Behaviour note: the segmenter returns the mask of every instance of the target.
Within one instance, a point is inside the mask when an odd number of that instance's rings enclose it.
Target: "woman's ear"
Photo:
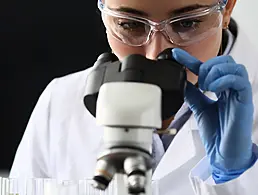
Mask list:
[[[223,28],[227,28],[229,24],[231,16],[233,9],[235,6],[237,0],[228,0],[226,7],[223,14]]]

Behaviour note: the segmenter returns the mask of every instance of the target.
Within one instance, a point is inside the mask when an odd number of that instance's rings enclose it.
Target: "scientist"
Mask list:
[[[166,135],[162,136],[153,135],[153,149],[154,167],[153,180],[159,183],[160,194],[197,195],[258,195],[258,164],[257,160],[258,128],[258,84],[257,53],[241,28],[231,18],[231,14],[236,2],[236,0],[135,0],[103,0],[98,2],[109,43],[113,52],[121,59],[130,54],[137,53],[153,59],[166,48],[175,48],[170,51],[176,60],[187,67],[188,83],[185,96],[185,103],[175,116],[163,122],[163,128],[176,128],[180,130],[175,137]],[[85,92],[86,80],[90,69],[60,78],[54,79],[47,87],[41,96],[33,112],[22,140],[17,151],[11,172],[10,177],[28,177],[68,179],[76,179],[91,178],[94,173],[97,155],[101,149],[102,144],[103,129],[96,125],[95,119],[86,109],[83,102]],[[199,90],[194,86],[198,82]]]

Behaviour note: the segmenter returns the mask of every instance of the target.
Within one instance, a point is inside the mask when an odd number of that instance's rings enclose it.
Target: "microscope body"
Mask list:
[[[105,189],[107,185],[115,175],[117,173],[125,176],[114,182],[121,182],[118,189],[122,195],[133,194],[151,194],[149,189],[146,188],[146,186],[150,187],[152,164],[151,150],[153,129],[160,128],[162,123],[161,114],[161,89],[157,86],[143,83],[123,82],[111,82],[103,85],[100,89],[97,102],[96,117],[97,124],[102,125],[104,129],[104,147],[105,149],[100,155],[97,162],[94,181],[96,181],[95,186],[101,189]],[[106,183],[102,181],[106,179]]]
[[[84,104],[91,114],[96,117],[97,124],[104,127],[104,149],[98,156],[93,182],[93,187],[103,190],[107,189],[109,184],[113,179],[117,187],[117,194],[122,195],[151,195],[152,157],[152,137],[155,129],[160,129],[162,125],[162,120],[166,119],[174,115],[184,102],[184,91],[186,84],[186,77],[185,68],[171,59],[171,49],[165,51],[159,56],[157,61],[147,59],[143,56],[137,55],[130,55],[121,62],[112,54],[103,54],[99,57],[87,79],[86,91],[86,95],[84,99]]]

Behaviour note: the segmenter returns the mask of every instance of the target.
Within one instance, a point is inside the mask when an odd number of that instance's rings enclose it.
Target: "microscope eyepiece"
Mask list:
[[[158,60],[170,60],[174,59],[172,53],[172,48],[168,48],[166,49],[160,53],[157,57]]]
[[[104,53],[100,55],[97,59],[97,60],[94,65],[95,68],[105,63],[109,62],[113,62],[118,61],[118,59],[116,55],[112,53]]]

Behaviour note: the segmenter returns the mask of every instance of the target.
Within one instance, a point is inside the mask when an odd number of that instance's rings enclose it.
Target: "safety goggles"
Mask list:
[[[102,14],[103,21],[105,26],[107,30],[113,37],[122,42],[128,45],[133,46],[140,46],[144,45],[149,42],[151,38],[154,33],[159,31],[163,33],[164,35],[172,44],[180,46],[188,46],[194,43],[202,40],[206,38],[216,32],[221,25],[223,18],[222,11],[226,5],[225,0],[217,0],[216,3],[210,6],[203,7],[195,11],[190,12],[176,16],[160,22],[155,22],[146,18],[142,17],[136,16],[122,12],[109,9],[101,0],[98,0],[98,7]]]

